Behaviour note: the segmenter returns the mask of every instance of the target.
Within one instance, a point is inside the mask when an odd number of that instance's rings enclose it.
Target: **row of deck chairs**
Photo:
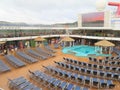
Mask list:
[[[25,66],[26,64],[19,59],[15,57],[12,55],[6,55],[5,57],[10,64],[17,68]]]
[[[56,68],[51,66],[46,67],[44,66],[47,70],[48,71],[50,71],[48,72],[53,74],[51,75],[57,75],[61,77],[62,79],[66,79],[71,80],[79,84],[81,84],[85,86],[92,87],[100,89],[113,89],[115,86],[115,84],[113,84],[112,80],[108,80],[102,79],[94,78],[87,76],[85,76],[74,73],[59,69],[60,68]]]
[[[42,85],[46,86],[46,87],[50,89],[48,90],[87,90],[89,89],[84,87],[73,85],[75,84],[68,83],[59,79],[53,77],[48,75],[43,72],[37,70],[37,71],[32,72],[30,71],[29,70],[30,74],[30,77],[40,84],[42,83]]]
[[[30,82],[22,76],[21,77],[11,80],[12,79],[8,79],[8,84],[10,89],[13,90],[41,90],[43,89],[39,88]]]
[[[51,48],[51,47],[47,45],[46,47],[45,45],[45,49],[50,52],[55,53],[56,51]]]
[[[10,67],[8,67],[1,59],[0,61],[0,73],[1,73],[5,72],[10,71]]]
[[[120,73],[120,67],[106,66],[102,65],[92,64],[84,62],[78,61],[79,60],[74,60],[70,58],[65,58],[64,56],[63,60],[64,60],[68,63],[74,64],[78,66],[80,66],[86,68],[98,70],[107,71],[111,72]]]
[[[30,49],[26,51],[32,56],[36,58],[43,59],[44,60],[48,58],[44,56]]]
[[[38,61],[37,59],[33,58],[32,57],[28,55],[23,52],[18,51],[17,54],[18,56],[22,57],[23,60],[28,63],[34,63]]]
[[[55,55],[51,53],[49,53],[38,47],[39,48],[36,48],[37,51],[42,54],[52,57],[56,56]]]
[[[81,67],[69,64],[62,62],[54,62],[61,67],[71,71],[71,70],[75,72],[77,72],[81,74],[88,75],[92,77],[94,77],[106,79],[116,80],[120,81],[120,74],[116,73],[108,72],[98,70],[88,69]]]
[[[114,61],[106,60],[101,60],[103,59],[98,60],[95,58],[93,58],[89,57],[89,61],[99,64],[105,65],[108,66],[116,66],[116,67],[120,66],[120,61],[116,61],[118,60]]]
[[[107,61],[119,61],[120,60],[120,56],[118,54],[117,56],[105,57],[104,60]],[[95,57],[95,59],[96,59],[96,58]]]

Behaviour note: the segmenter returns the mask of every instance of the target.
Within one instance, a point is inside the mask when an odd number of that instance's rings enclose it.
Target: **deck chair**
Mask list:
[[[115,80],[119,80],[120,79],[120,75],[116,73],[113,73],[113,79]]]
[[[94,76],[97,76],[98,75],[98,71],[97,70],[93,70],[92,72]]]
[[[98,69],[103,70],[104,70],[104,66],[100,65],[99,65]]]
[[[118,67],[112,67],[111,71],[114,72],[118,71],[117,68]]]
[[[115,84],[113,84],[112,80],[107,80],[107,88],[109,89],[113,89],[115,86]]]
[[[66,87],[68,83],[64,82],[62,82],[59,86],[58,84],[58,88],[61,90],[65,90]]]
[[[74,60],[70,59],[70,63],[74,63]]]
[[[56,81],[52,83],[52,87],[53,86],[55,90],[57,90],[58,86],[63,82],[60,80],[56,80]]]
[[[92,64],[89,64],[88,62],[87,66],[88,68],[92,68]]]
[[[83,67],[87,67],[87,63],[83,62],[82,65]]]
[[[103,78],[105,76],[105,72],[103,71],[99,71],[99,76]]]
[[[74,70],[74,66],[72,65],[68,65],[70,66],[70,70]]]
[[[82,63],[82,62],[79,61],[78,64],[80,66],[84,65]]]
[[[88,57],[89,61],[92,61],[93,63],[93,58],[92,57]]]
[[[49,86],[49,87],[53,86],[52,82],[53,84],[56,80],[56,78],[50,77],[49,81],[48,79],[47,82]]]
[[[107,75],[105,75],[107,79],[112,79],[112,74],[114,73],[108,72],[104,73]]]
[[[86,74],[90,75],[92,72],[92,70],[91,69],[87,69],[86,72]]]
[[[95,58],[93,58],[93,62],[99,63],[97,62],[99,61]]]
[[[108,65],[109,62],[105,60],[104,63],[106,65]]]
[[[99,81],[100,85],[100,88],[107,88],[107,84],[105,80],[104,79],[100,79]]]
[[[66,90],[73,90],[74,86],[73,84],[68,83],[68,84],[65,89]]]
[[[87,76],[86,75],[85,80],[84,82],[86,86],[90,86],[91,82],[91,78]]]
[[[78,61],[76,60],[74,60],[74,64],[78,64]]]
[[[97,64],[93,64],[93,69],[98,69],[98,65]]]
[[[86,69],[85,68],[81,68],[81,72],[82,74],[86,74]]]
[[[98,62],[99,64],[103,64],[103,60],[101,59],[99,59]]]
[[[81,71],[81,68],[78,66],[76,66],[75,69],[75,71],[79,71],[77,72]]]
[[[75,74],[75,73],[71,75],[71,80],[77,81],[78,75],[79,74]]]
[[[78,76],[77,80],[78,84],[83,84],[84,85],[85,76],[81,75],[79,76]]]
[[[99,79],[97,78],[92,78],[91,82],[92,80],[92,87],[99,88]]]

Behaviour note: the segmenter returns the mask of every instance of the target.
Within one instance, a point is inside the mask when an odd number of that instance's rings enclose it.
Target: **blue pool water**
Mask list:
[[[96,48],[97,51],[99,51],[99,52],[97,52],[95,51],[95,47],[94,46],[80,45],[80,46],[66,47],[62,49],[62,52],[68,54],[74,54],[76,56],[87,56],[91,55],[100,56],[112,56],[109,54],[100,54],[100,52],[99,54],[100,50],[100,48]]]

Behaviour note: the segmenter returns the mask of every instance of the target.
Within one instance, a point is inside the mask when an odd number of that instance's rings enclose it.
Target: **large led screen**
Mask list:
[[[92,13],[82,14],[82,27],[104,27],[104,12],[96,12]]]

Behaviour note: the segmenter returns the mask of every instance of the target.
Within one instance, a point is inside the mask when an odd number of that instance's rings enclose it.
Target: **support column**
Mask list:
[[[71,47],[71,42],[69,42],[69,47]]]
[[[103,50],[101,46],[101,53],[100,51],[101,55]]]

